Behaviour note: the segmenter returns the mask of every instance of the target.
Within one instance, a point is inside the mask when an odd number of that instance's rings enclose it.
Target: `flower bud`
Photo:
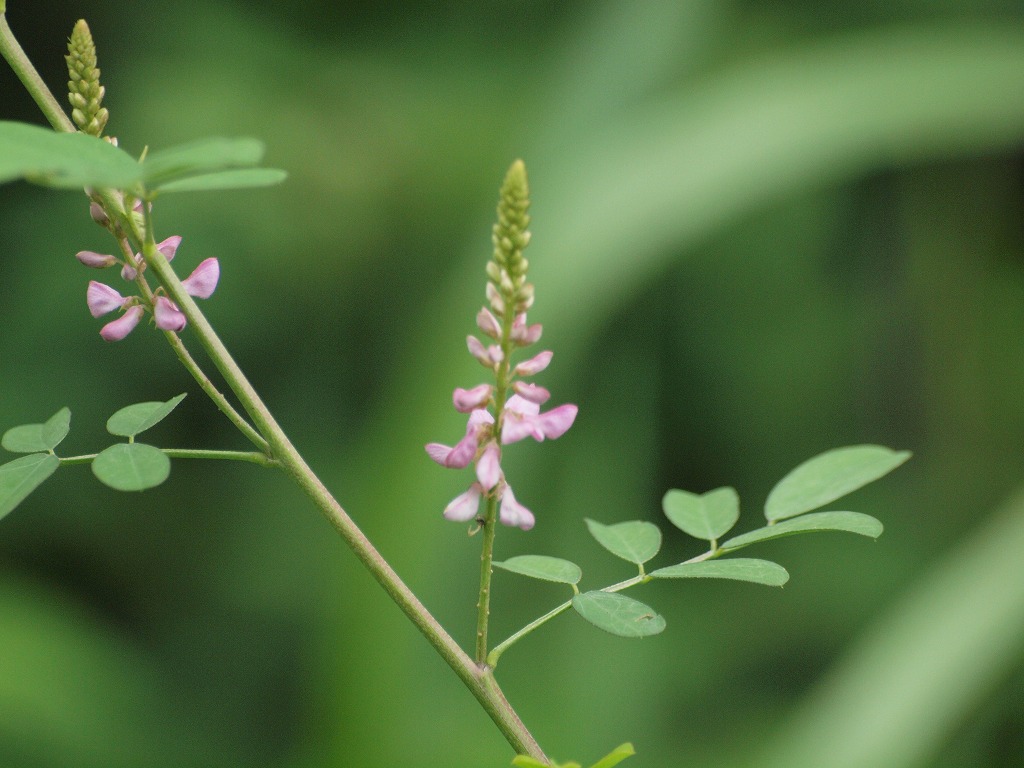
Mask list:
[[[100,269],[110,267],[117,263],[117,258],[111,255],[101,254],[90,251],[81,251],[76,254],[76,259],[85,266],[96,269]]]

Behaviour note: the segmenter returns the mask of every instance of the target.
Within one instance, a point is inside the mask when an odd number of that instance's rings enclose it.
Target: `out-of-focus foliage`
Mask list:
[[[572,432],[540,453],[524,445],[504,461],[519,498],[538,515],[534,532],[501,531],[497,559],[537,552],[581,563],[584,591],[629,574],[587,537],[583,521],[658,520],[663,492],[735,486],[742,499],[761,499],[785,470],[833,446],[872,442],[915,451],[911,463],[855,500],[887,527],[878,543],[842,536],[773,542],[793,578],[783,591],[699,580],[645,586],[670,630],[635,642],[610,637],[569,614],[504,654],[499,671],[507,693],[553,757],[590,763],[627,738],[638,746],[637,766],[1012,766],[1024,751],[1024,581],[1021,564],[1024,464],[1024,16],[1018,3],[586,2],[451,3],[89,2],[8,2],[8,21],[55,91],[64,87],[63,44],[76,19],[86,14],[98,46],[112,131],[131,152],[168,147],[205,135],[256,135],[290,180],[273,190],[170,196],[157,207],[158,236],[181,234],[180,270],[217,255],[224,275],[209,316],[300,447],[367,533],[464,645],[472,642],[478,543],[439,515],[465,481],[429,462],[421,445],[461,434],[449,391],[481,378],[463,345],[483,296],[490,223],[500,177],[514,156],[526,159],[532,187],[534,312],[556,357],[541,383],[582,409]],[[503,766],[512,755],[476,704],[285,478],[250,467],[176,462],[168,483],[144,494],[115,494],[78,467],[62,470],[0,525],[0,764],[14,768],[165,766]],[[166,399],[192,384],[154,332],[105,345],[84,306],[87,275],[72,254],[109,248],[80,195],[15,185],[0,189],[1,428],[39,421],[69,405],[76,423],[63,448],[86,453],[102,441],[105,416],[133,401]],[[215,409],[196,395],[156,428],[163,446],[245,448]],[[563,600],[564,587],[495,574],[495,639]],[[41,119],[8,72],[2,72],[0,119]],[[743,508],[737,532],[759,526],[760,509]]]

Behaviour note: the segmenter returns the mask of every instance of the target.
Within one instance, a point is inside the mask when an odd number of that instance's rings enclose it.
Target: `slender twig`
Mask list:
[[[159,449],[170,458],[189,459],[230,460],[254,463],[266,467],[274,467],[277,463],[261,452],[200,449]],[[76,456],[59,458],[61,465],[71,466],[91,463],[99,454],[87,454]]]

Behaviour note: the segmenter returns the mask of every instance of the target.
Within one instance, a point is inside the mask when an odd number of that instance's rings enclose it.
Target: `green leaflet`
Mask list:
[[[502,562],[494,562],[493,565],[504,570],[537,579],[568,584],[577,584],[582,577],[581,569],[576,564],[563,559],[539,555],[523,555],[510,558]]]
[[[789,580],[789,575],[785,568],[771,561],[745,558],[735,558],[691,563],[684,563],[655,570],[650,575],[655,578],[718,578],[744,581],[771,586],[782,586]]]
[[[645,604],[620,594],[601,591],[591,591],[573,596],[572,606],[582,617],[604,631],[623,637],[642,637],[657,634],[663,631],[666,625],[665,619]]]
[[[588,530],[601,546],[616,556],[640,566],[654,557],[660,549],[662,541],[661,531],[652,523],[641,521],[630,521],[607,526],[590,519],[586,519]]]
[[[765,505],[765,516],[770,522],[793,517],[823,506],[844,496],[885,475],[906,461],[912,455],[907,451],[894,451],[886,447],[874,445],[859,445],[830,450],[803,462],[784,477],[770,492]]]
[[[48,453],[37,453],[19,458],[0,466],[0,518],[8,514],[59,467],[59,460],[55,455]]]

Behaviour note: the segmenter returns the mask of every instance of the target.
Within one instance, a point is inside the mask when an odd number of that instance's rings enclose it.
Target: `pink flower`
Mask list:
[[[481,433],[486,429],[485,425],[493,424],[493,416],[485,410],[479,409],[473,411],[470,415],[465,436],[453,448],[437,443],[431,443],[425,446],[425,450],[432,459],[442,466],[449,468],[465,468],[472,462],[478,449]]]
[[[100,331],[101,337],[107,341],[117,341],[121,340],[129,334],[136,326],[144,313],[143,307],[139,305],[133,305],[127,309],[125,313],[119,318],[106,324]]]
[[[452,500],[444,510],[443,515],[447,520],[462,522],[468,521],[476,517],[479,509],[479,504],[482,494],[482,488],[474,482],[467,491]]]
[[[501,443],[506,444],[514,443],[529,436],[540,442],[545,439],[557,439],[572,426],[578,411],[577,405],[566,404],[541,414],[539,405],[518,395],[513,395],[506,404],[504,425],[502,430]]]
[[[535,525],[535,518],[531,511],[516,501],[511,488],[506,486],[502,495],[499,511],[500,522],[506,525],[518,527],[525,531],[530,530]]]
[[[471,389],[467,390],[460,388],[455,389],[453,395],[453,402],[456,410],[461,413],[469,413],[475,410],[484,408],[490,399],[493,391],[492,385],[486,384],[481,384]]]
[[[157,250],[163,254],[169,262],[173,259],[183,237],[175,235],[167,238],[157,245]],[[122,278],[130,282],[135,280],[137,276],[137,268],[143,264],[143,256],[139,253],[134,254],[134,266],[130,264],[125,264],[122,269],[121,274]]]
[[[154,300],[154,314],[155,324],[158,329],[165,331],[179,332],[184,329],[187,321],[185,316],[174,303],[165,296],[160,295]]]
[[[219,263],[216,258],[211,257],[202,261],[190,275],[182,283],[188,293],[195,297],[205,299],[209,298],[215,290],[220,276]]]
[[[515,317],[512,325],[510,339],[519,346],[527,346],[534,343],[540,339],[542,332],[542,324],[537,324],[526,326],[526,313],[521,313]]]
[[[547,389],[534,384],[520,381],[516,381],[513,386],[514,391],[522,398],[538,405],[542,405],[550,399],[551,394]]]
[[[502,330],[500,322],[495,317],[486,307],[482,307],[476,318],[478,327],[488,336],[496,340],[500,339]]]
[[[475,337],[471,335],[467,337],[467,346],[471,354],[475,357],[486,367],[492,368],[501,362],[504,357],[504,353],[499,345],[491,345],[485,348],[483,344]]]
[[[516,376],[535,376],[550,365],[554,352],[546,349],[528,360],[525,360],[515,367],[512,373]]]
[[[486,446],[476,464],[476,473],[480,486],[487,491],[495,487],[501,479],[500,450],[496,442],[491,441]]]
[[[87,290],[87,305],[92,316],[96,318],[122,307],[129,301],[114,289],[104,284],[94,281],[90,281]]]

